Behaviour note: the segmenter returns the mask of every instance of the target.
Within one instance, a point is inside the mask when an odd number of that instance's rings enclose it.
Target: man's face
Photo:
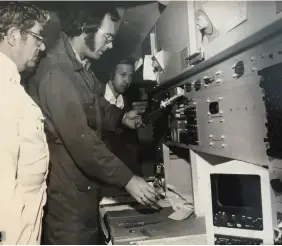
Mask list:
[[[101,25],[96,34],[88,34],[85,41],[87,47],[86,56],[92,59],[98,60],[107,50],[112,49],[113,46],[112,41],[113,41],[117,31],[117,25],[118,23],[111,20],[111,16],[108,14],[106,14],[103,20]]]
[[[133,70],[133,66],[128,64],[119,64],[116,69],[112,82],[113,85],[115,90],[120,94],[122,94],[127,90],[130,85],[132,81]]]
[[[31,29],[23,31],[26,37],[25,38],[21,37],[17,46],[20,59],[21,59],[22,69],[23,70],[29,70],[35,68],[39,60],[39,55],[40,51],[44,51],[46,47],[45,46],[42,35],[43,29],[42,25],[37,22],[36,22],[34,26]]]

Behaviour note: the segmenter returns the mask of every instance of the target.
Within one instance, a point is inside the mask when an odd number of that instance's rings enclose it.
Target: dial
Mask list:
[[[187,92],[191,92],[192,90],[192,85],[189,81],[185,86]]]
[[[206,76],[203,78],[205,84],[207,85],[213,82],[214,80],[214,78]]]
[[[240,62],[237,62],[234,68],[234,72],[235,72],[237,78],[239,78],[244,75],[244,71],[245,69],[244,62],[242,61],[238,61]]]
[[[201,89],[202,85],[202,83],[200,79],[196,81],[195,80],[194,87],[196,91],[197,91]]]

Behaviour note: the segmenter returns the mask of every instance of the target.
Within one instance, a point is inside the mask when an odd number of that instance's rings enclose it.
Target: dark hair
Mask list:
[[[106,14],[109,13],[111,17],[111,20],[115,22],[121,19],[119,14],[116,9],[107,8],[105,7],[101,7],[97,5],[99,3],[87,2],[68,2],[67,10],[62,11],[60,14],[61,23],[62,31],[66,33],[69,37],[73,37],[81,35],[83,33],[95,33],[100,26],[103,19]]]
[[[10,28],[14,27],[22,30],[25,29],[29,29],[34,26],[36,21],[40,23],[40,24],[44,26],[50,20],[50,16],[48,11],[42,9],[32,4],[25,2],[0,2],[0,41],[2,41]]]
[[[120,61],[116,64],[115,69],[116,69],[118,65],[123,65],[121,64],[130,65],[134,67],[135,61],[135,60],[131,58],[127,58],[129,59],[124,59]]]

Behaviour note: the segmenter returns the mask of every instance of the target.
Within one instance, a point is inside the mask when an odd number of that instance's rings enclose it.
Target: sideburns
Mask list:
[[[21,31],[21,39],[22,43],[25,43],[28,37],[28,34],[25,33]]]
[[[95,50],[95,41],[94,36],[95,38],[95,33],[89,33],[85,38],[85,43],[87,47],[88,47],[91,52],[94,52]]]

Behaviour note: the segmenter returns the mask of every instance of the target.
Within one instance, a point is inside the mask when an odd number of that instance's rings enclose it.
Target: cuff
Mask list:
[[[132,178],[134,175],[132,171],[122,162],[119,159],[118,161],[120,162],[121,166],[124,166],[124,168],[119,169],[119,170],[116,175],[117,175],[118,179],[118,181],[116,185],[120,187],[120,188],[124,188]]]

